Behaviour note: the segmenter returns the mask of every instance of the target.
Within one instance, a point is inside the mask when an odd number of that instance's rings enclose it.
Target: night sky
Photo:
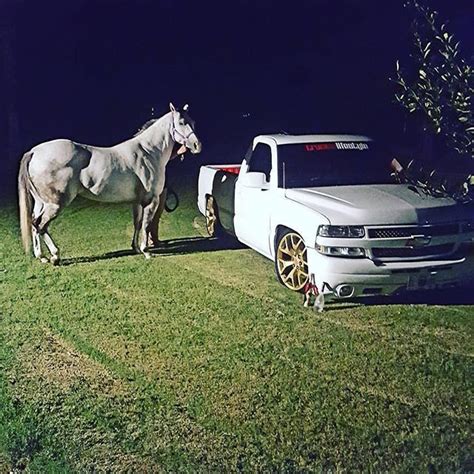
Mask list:
[[[402,0],[321,0],[290,2],[251,1],[95,0],[42,1],[24,0],[0,0],[0,27],[2,31],[0,104],[2,108],[0,141],[7,142],[13,135],[15,143],[6,144],[9,151],[1,156],[3,183],[15,175],[20,155],[37,143],[62,136],[94,145],[111,145],[129,138],[150,116],[153,107],[157,116],[166,112],[170,100],[179,106],[189,101],[191,114],[196,121],[204,147],[199,159],[203,162],[224,162],[239,160],[252,135],[268,132],[361,132],[388,140],[396,138],[403,127],[403,116],[393,103],[393,86],[388,79],[393,74],[396,58],[407,61],[410,20]],[[462,42],[464,58],[472,57],[474,13],[469,0],[431,2],[449,22],[449,27]],[[18,128],[11,133],[12,122]],[[13,109],[15,117],[7,119]]]

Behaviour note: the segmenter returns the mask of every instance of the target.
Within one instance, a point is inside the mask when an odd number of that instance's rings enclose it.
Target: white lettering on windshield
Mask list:
[[[337,149],[342,150],[365,150],[369,149],[369,147],[367,143],[363,143],[343,142],[336,142],[336,145]]]

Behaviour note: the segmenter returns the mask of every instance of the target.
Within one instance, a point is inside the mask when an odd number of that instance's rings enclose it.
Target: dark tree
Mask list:
[[[460,44],[447,29],[446,24],[440,22],[438,13],[416,0],[410,0],[404,5],[411,10],[413,16],[412,29],[412,54],[402,65],[397,60],[394,82],[398,85],[395,97],[397,103],[406,110],[407,114],[417,117],[412,123],[416,123],[420,141],[432,144],[424,149],[430,149],[429,165],[433,168],[427,175],[425,162],[425,172],[415,178],[440,194],[444,194],[453,185],[448,183],[447,171],[442,169],[448,163],[451,170],[461,171],[464,176],[464,183],[458,183],[467,193],[469,180],[474,164],[472,160],[474,156],[474,127],[472,109],[472,95],[474,91],[474,79],[473,68],[461,57]],[[415,170],[420,171],[420,165],[412,166],[412,175]],[[465,194],[456,184],[456,194]],[[430,183],[429,176],[433,178]]]
[[[448,32],[445,25],[438,22],[438,13],[421,4],[416,0],[412,0],[407,3],[407,7],[413,9],[414,17],[412,25],[413,52],[406,71],[402,70],[397,61],[397,75],[395,80],[399,87],[396,97],[397,102],[410,113],[419,112],[423,117],[428,132],[441,135],[451,147],[459,153],[473,156],[474,152],[473,142],[474,132],[471,97],[474,91],[474,81],[473,68],[462,59],[459,49],[459,42],[455,42],[454,35]]]

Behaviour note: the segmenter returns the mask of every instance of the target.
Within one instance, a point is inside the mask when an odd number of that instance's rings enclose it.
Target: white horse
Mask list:
[[[29,252],[33,241],[34,256],[44,262],[49,261],[42,254],[41,239],[45,243],[51,255],[51,263],[59,264],[59,250],[48,232],[48,224],[78,195],[101,202],[133,202],[134,235],[131,246],[147,258],[151,256],[148,250],[148,235],[152,230],[153,219],[158,209],[165,182],[165,167],[174,154],[182,154],[189,149],[194,155],[201,151],[202,145],[194,130],[194,122],[187,113],[187,105],[178,111],[170,102],[170,112],[150,123],[139,133],[129,140],[109,148],[79,144],[67,139],[54,140],[37,145],[24,155],[21,161],[18,180],[21,233],[25,252]]]

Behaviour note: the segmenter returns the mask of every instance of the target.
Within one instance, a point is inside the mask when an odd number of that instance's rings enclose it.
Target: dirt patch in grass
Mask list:
[[[133,389],[126,381],[119,378],[107,368],[86,354],[82,353],[62,338],[48,329],[43,329],[40,336],[29,343],[22,346],[18,353],[19,364],[10,372],[9,379],[14,398],[24,406],[34,430],[27,436],[38,436],[38,446],[44,446],[47,452],[53,444],[61,447],[67,464],[79,472],[93,472],[99,469],[108,472],[144,472],[157,471],[153,460],[146,456],[138,455],[122,445],[124,434],[128,429],[123,426],[118,407],[123,403],[133,402]],[[21,458],[23,464],[27,466],[35,462],[35,456],[42,455],[39,447],[37,452],[25,452]],[[0,454],[0,473],[10,471]]]
[[[11,466],[8,461],[6,457],[0,453],[0,473],[7,473],[11,472]]]
[[[98,470],[101,472],[136,472],[140,473],[157,472],[158,467],[150,460],[144,460],[139,457],[129,453],[122,452],[106,444],[96,444],[81,453],[80,459],[77,459],[74,467],[80,472],[95,472]]]
[[[24,345],[18,355],[21,362],[21,377],[29,381],[40,381],[42,385],[49,385],[64,392],[68,391],[79,382],[90,391],[104,393],[110,396],[123,395],[126,391],[123,381],[114,377],[106,368],[85,354],[79,352],[67,342],[48,330],[44,330],[43,336],[35,345]]]

